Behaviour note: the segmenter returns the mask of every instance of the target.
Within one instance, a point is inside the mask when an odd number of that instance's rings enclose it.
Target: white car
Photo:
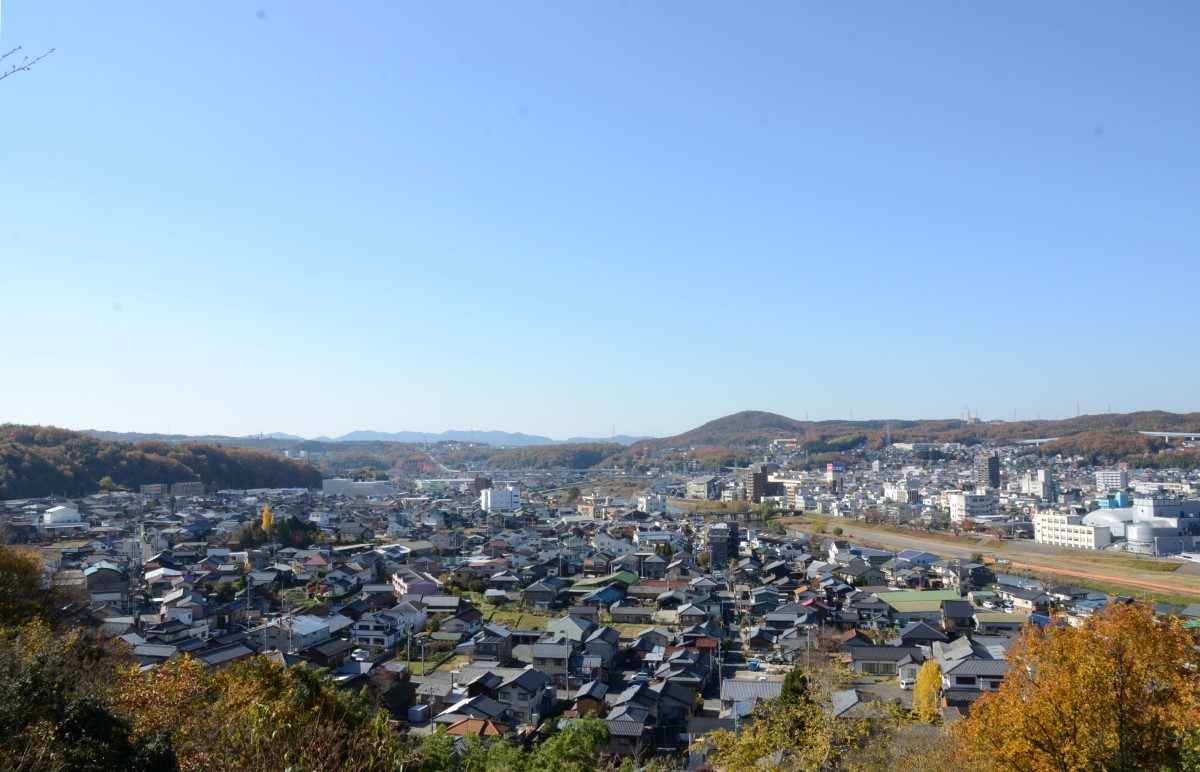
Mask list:
[[[900,686],[902,690],[910,690],[914,687],[915,683],[915,679],[909,678],[900,678]]]

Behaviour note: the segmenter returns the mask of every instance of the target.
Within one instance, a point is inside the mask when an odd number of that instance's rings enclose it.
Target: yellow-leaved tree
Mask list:
[[[20,625],[40,621],[51,621],[58,611],[57,605],[66,599],[62,589],[49,582],[37,553],[12,547],[0,546],[0,625]]]
[[[973,706],[970,717],[953,726],[964,764],[976,769],[1008,769],[1038,771],[1177,769],[1195,763],[1200,721],[1200,664],[1196,634],[1174,618],[1157,619],[1146,603],[1113,603],[1077,628],[1064,624],[1026,628],[1010,649],[1008,672],[998,692],[983,695]]]
[[[913,711],[918,721],[929,724],[940,724],[941,716],[940,698],[942,683],[940,667],[935,660],[927,660],[922,666],[918,674],[914,687]]]

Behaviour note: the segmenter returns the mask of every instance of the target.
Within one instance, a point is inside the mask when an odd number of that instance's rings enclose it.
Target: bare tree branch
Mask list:
[[[53,53],[55,49],[51,49],[37,57],[32,59],[26,56],[8,65],[4,64],[5,60],[16,55],[21,49],[20,45],[17,47],[0,55],[0,81],[20,71],[29,71],[35,64]]]

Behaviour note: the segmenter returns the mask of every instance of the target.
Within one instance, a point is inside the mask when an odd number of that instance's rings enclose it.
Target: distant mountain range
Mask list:
[[[146,440],[219,442],[225,440],[263,440],[333,442],[385,442],[416,443],[445,441],[483,443],[494,446],[525,447],[544,445],[608,443],[629,446],[653,437],[620,435],[613,437],[597,438],[575,437],[564,440],[556,440],[543,436],[497,431],[468,431],[452,430],[436,433],[405,431],[390,433],[371,430],[359,430],[337,437],[322,436],[309,438],[282,432],[247,435],[234,438],[211,435],[197,436],[154,434],[92,430],[82,430],[88,434],[102,439],[126,441],[141,441]]]
[[[413,443],[448,441],[484,443],[495,446],[524,447],[542,445],[599,443],[603,442],[629,445],[651,438],[620,435],[614,437],[598,438],[573,437],[565,440],[556,440],[542,436],[500,431],[473,431],[451,430],[438,433],[431,433],[404,431],[391,433],[368,430],[359,430],[332,439],[339,442],[376,441]],[[270,435],[283,439],[299,439],[284,435]]]

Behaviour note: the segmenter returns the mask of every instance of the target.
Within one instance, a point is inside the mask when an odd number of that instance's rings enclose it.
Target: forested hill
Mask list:
[[[29,498],[50,495],[81,495],[105,489],[126,488],[136,490],[140,484],[198,482],[222,488],[287,487],[321,487],[321,473],[307,463],[288,459],[276,454],[242,448],[228,448],[202,443],[169,443],[154,441],[132,443],[103,440],[83,433],[49,427],[2,425],[0,429],[0,499]]]
[[[585,443],[528,447],[504,450],[493,455],[487,461],[488,468],[499,470],[532,469],[552,469],[556,468],[583,469],[598,466],[604,459],[625,450],[624,446],[614,443]]]
[[[1085,415],[1059,420],[995,421],[968,425],[957,419],[909,420],[822,421],[818,422],[800,421],[776,414],[758,411],[746,411],[717,419],[679,435],[637,443],[634,448],[658,448],[704,446],[735,446],[763,444],[777,438],[796,438],[800,444],[881,447],[888,436],[894,442],[957,442],[971,444],[982,442],[1004,443],[1037,438],[1092,438],[1102,441],[1107,437],[1116,436],[1139,438],[1138,431],[1200,431],[1200,413],[1179,414],[1160,411],[1147,411],[1124,414]],[[813,447],[815,453],[824,449]]]

